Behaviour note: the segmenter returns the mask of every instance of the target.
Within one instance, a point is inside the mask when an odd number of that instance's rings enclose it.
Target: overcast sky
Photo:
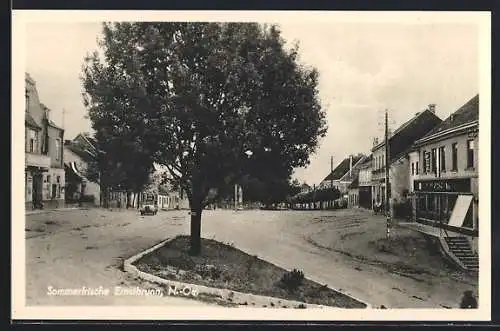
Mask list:
[[[291,41],[299,41],[301,61],[316,67],[320,74],[319,90],[322,103],[326,112],[329,129],[326,137],[322,140],[317,153],[311,156],[311,165],[305,169],[297,169],[295,177],[310,184],[318,183],[329,173],[331,155],[335,164],[352,153],[369,153],[373,138],[382,135],[383,109],[388,108],[391,121],[391,127],[395,128],[431,103],[437,104],[437,115],[444,119],[478,92],[478,31],[476,26],[467,24],[411,25],[372,23],[307,23],[281,24],[284,39]],[[79,132],[90,131],[90,122],[84,118],[85,110],[82,102],[79,76],[86,53],[96,49],[96,40],[101,30],[100,23],[31,23],[27,24],[26,61],[27,70],[36,81],[41,101],[53,110],[52,120],[62,125],[62,110],[66,109],[65,121],[66,139],[73,139]]]

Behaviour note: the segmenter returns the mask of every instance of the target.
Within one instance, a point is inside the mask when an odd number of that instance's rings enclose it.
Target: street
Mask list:
[[[374,216],[368,211],[347,209],[332,211],[259,211],[205,210],[202,217],[202,236],[233,244],[238,248],[284,268],[298,268],[304,271],[306,277],[358,298],[376,307],[383,305],[389,308],[433,308],[456,307],[464,290],[472,288],[477,294],[477,283],[467,278],[460,280],[438,271],[411,277],[400,273],[388,272],[388,265],[377,260],[376,256],[359,256],[349,251],[363,245],[364,236],[383,237],[385,232],[384,217]],[[83,296],[47,296],[48,286],[57,288],[133,286],[148,287],[142,281],[130,278],[120,270],[121,261],[169,237],[189,233],[189,211],[163,211],[154,216],[140,216],[136,210],[116,210],[91,209],[87,210],[55,211],[26,216],[26,275],[27,305],[207,305],[197,301],[178,297],[114,296],[99,297]],[[433,256],[428,259],[433,261],[440,258]]]

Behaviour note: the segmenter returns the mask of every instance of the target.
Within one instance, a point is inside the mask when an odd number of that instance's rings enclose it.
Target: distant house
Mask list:
[[[388,195],[396,202],[405,198],[409,192],[408,153],[412,147],[413,143],[422,137],[442,122],[440,118],[435,115],[435,105],[429,105],[428,109],[418,113],[413,117],[398,128],[394,132],[388,139],[389,143],[389,188]],[[386,177],[385,168],[386,159],[385,150],[385,142],[378,143],[376,140],[372,149],[373,160],[372,163],[372,195],[373,203],[385,205],[385,195],[386,191],[385,182]]]
[[[64,144],[66,183],[65,196],[67,203],[79,203],[82,198],[87,203],[92,203],[99,206],[101,198],[99,179],[97,174],[96,178],[87,178],[88,165],[96,162],[97,156],[96,141],[89,135],[84,133],[80,133],[72,140],[66,140]]]
[[[348,207],[351,208],[359,207],[359,174],[348,187]]]
[[[373,155],[369,155],[369,156],[365,158],[358,168],[359,169],[357,185],[358,193],[358,206],[369,209],[373,208],[372,203],[372,167]]]
[[[183,190],[177,190],[167,181],[164,179],[169,177],[168,171],[165,167],[155,163],[154,166],[155,169],[152,177],[159,179],[151,185],[151,190],[155,192],[158,196],[157,201],[159,210],[184,209],[189,209],[189,201],[187,196]]]
[[[410,190],[415,194],[414,207],[416,221],[439,227],[445,227],[451,232],[459,232],[468,236],[475,250],[477,250],[478,223],[478,202],[479,198],[478,173],[479,142],[478,138],[479,126],[479,95],[476,95],[429,132],[415,142],[409,157],[409,164],[407,170],[410,175],[409,182]]]
[[[341,194],[347,194],[348,190],[348,186],[352,183],[357,176],[359,170],[359,166],[363,161],[367,157],[363,154],[358,154],[356,155],[351,155],[343,160],[338,164],[336,168],[332,169],[330,173],[323,179],[319,186],[320,189],[334,187],[339,190]]]

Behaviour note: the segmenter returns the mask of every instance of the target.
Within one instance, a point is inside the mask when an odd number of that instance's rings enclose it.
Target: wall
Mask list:
[[[63,135],[63,131],[54,127],[48,126],[48,154],[51,159],[51,167],[58,168],[64,168],[64,162],[63,146],[64,142]],[[59,139],[59,158],[57,158],[56,143],[56,139]]]
[[[479,205],[478,176],[479,148],[479,142],[478,137],[470,138],[467,133],[463,133],[458,135],[446,138],[439,141],[434,141],[419,148],[419,150],[412,156],[414,161],[416,157],[415,155],[419,155],[419,175],[412,176],[412,180],[468,178],[471,178],[471,191],[474,195],[473,206],[473,219],[475,228],[478,228],[478,209]],[[441,172],[424,174],[423,171],[423,151],[430,151],[435,147],[437,151],[441,146],[445,146],[445,162],[446,170]],[[467,169],[467,141],[472,138],[474,141],[474,168],[470,169]],[[453,143],[457,143],[457,169],[452,171],[452,156],[451,147]],[[438,154],[438,159],[437,166],[439,171],[439,156]],[[411,171],[411,162],[409,165],[409,171]]]
[[[417,172],[417,161],[418,163],[418,167],[420,168],[419,153],[418,151],[411,151],[408,155],[408,172],[409,176],[408,177],[408,183],[409,191],[412,192],[414,191],[414,180],[418,178],[420,174],[420,169],[418,171],[418,175]],[[412,173],[412,163],[414,166],[414,173]]]
[[[392,163],[389,173],[389,178],[391,186],[391,197],[394,201],[399,202],[403,201],[405,193],[410,193],[410,189],[409,185],[408,158],[404,157]]]
[[[356,188],[350,188],[348,191],[348,204],[349,208],[351,208],[359,206],[359,190]]]
[[[385,164],[385,150],[384,146],[381,147],[374,151],[373,152],[372,169],[371,167],[372,173],[372,180],[377,180],[385,178],[385,174],[384,170]]]
[[[474,150],[474,169],[466,169],[467,165],[467,140],[469,139],[466,134],[461,134],[463,135],[448,138],[438,142],[434,142],[424,146],[419,149],[420,154],[419,167],[419,176],[416,176],[415,179],[437,179],[475,177],[477,178],[478,174],[478,159],[479,155],[478,150],[478,137],[474,138],[475,149]],[[432,174],[423,174],[423,151],[431,151],[432,148],[436,148],[437,151],[441,146],[445,146],[445,163],[446,167],[445,172],[438,174],[430,173]],[[457,143],[457,170],[455,171],[451,170],[452,166],[452,154],[451,149],[452,143]]]
[[[367,167],[369,168],[360,169],[359,174],[359,186],[370,186],[372,181],[372,169],[371,167]]]
[[[62,150],[64,151],[64,161],[67,165],[72,162],[75,162],[77,168],[83,176],[87,168],[87,163],[83,161],[81,157],[76,154],[66,147]],[[95,198],[95,205],[100,205],[100,185],[85,178],[85,195],[93,195]]]

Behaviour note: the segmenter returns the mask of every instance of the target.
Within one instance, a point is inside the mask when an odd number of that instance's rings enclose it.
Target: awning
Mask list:
[[[448,225],[456,227],[462,227],[466,216],[472,201],[473,197],[472,195],[458,195],[455,205],[453,209],[452,214],[448,223]]]

